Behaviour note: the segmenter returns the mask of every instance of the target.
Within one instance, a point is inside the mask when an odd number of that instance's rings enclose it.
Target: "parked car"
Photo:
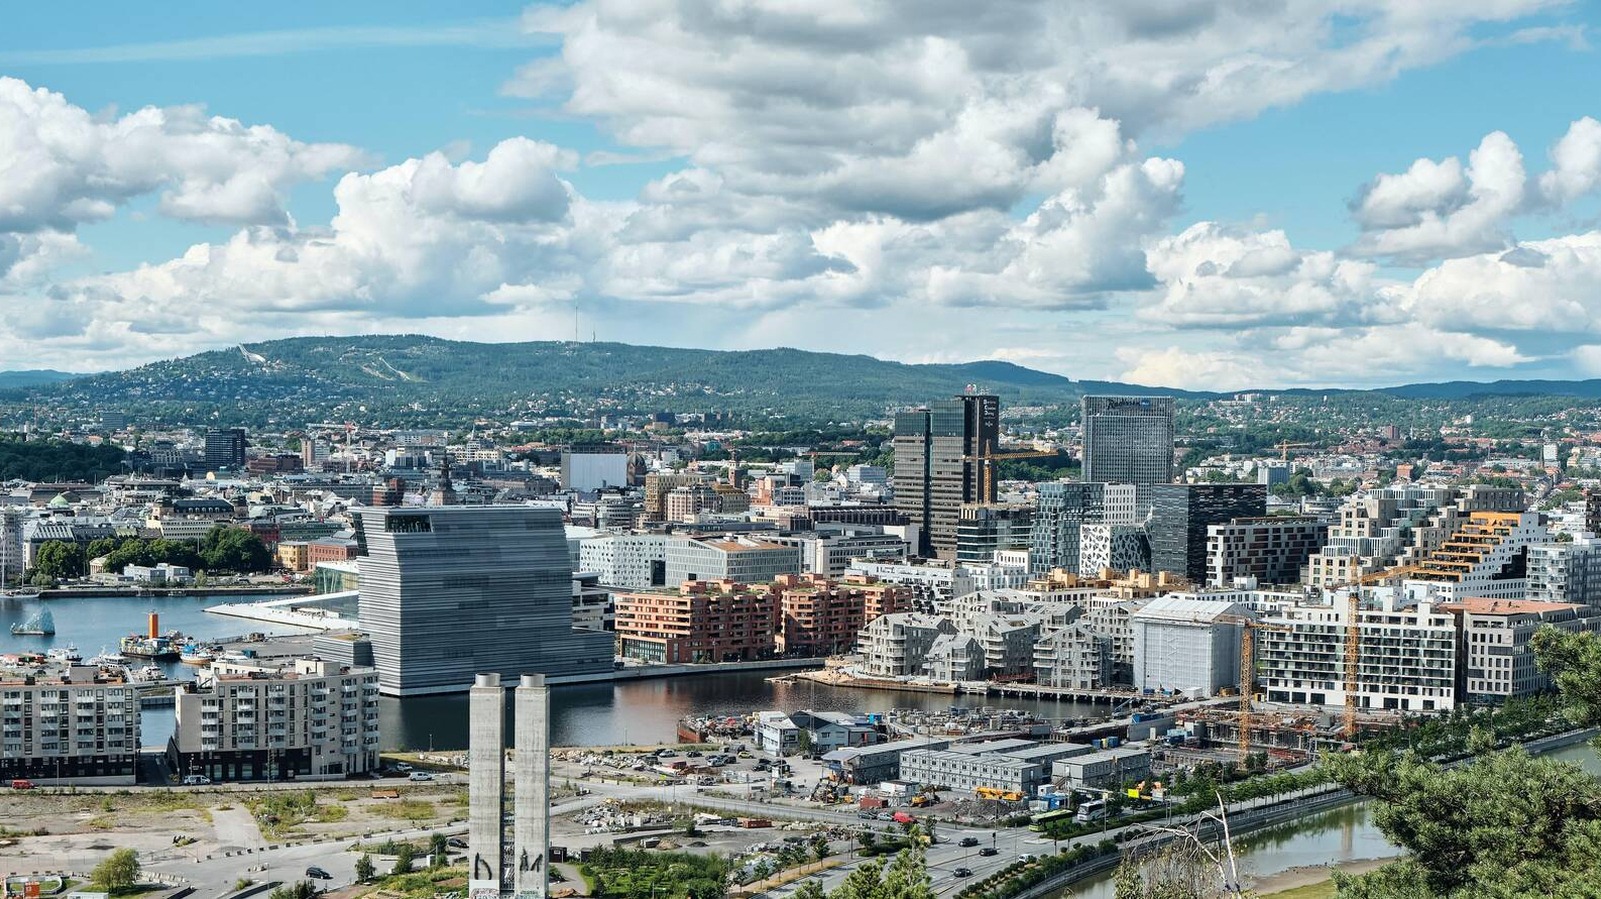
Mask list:
[[[447,845],[452,848],[464,849],[468,849],[468,843],[465,839],[458,837],[453,837],[447,840]]]
[[[33,789],[35,785],[29,780],[25,779],[13,779],[10,783],[11,789],[24,790]]]
[[[413,770],[413,766],[407,763],[399,762],[393,765],[394,769],[402,773],[407,773]]]
[[[1028,853],[1023,853],[1019,855],[1018,860],[1025,863],[1034,861],[1037,857],[1036,855]]]
[[[876,813],[876,819],[883,821],[894,821],[894,816],[892,813],[884,812]]]
[[[324,869],[317,866],[309,866],[305,872],[305,876],[313,879],[328,880],[332,880],[332,875]]]
[[[974,847],[979,844],[979,840],[975,837],[969,836],[961,839],[958,844],[961,847]]]
[[[185,776],[182,780],[182,785],[187,786],[211,785],[211,779],[204,775],[192,774]]]
[[[409,774],[408,779],[413,782],[428,782],[434,780],[434,774],[423,771],[414,771]]]
[[[991,847],[985,847],[979,850],[979,855],[987,857],[997,855],[999,851],[997,848]]]
[[[972,875],[973,872],[968,868],[963,867],[958,867],[953,872],[954,876],[960,878],[964,878]]]

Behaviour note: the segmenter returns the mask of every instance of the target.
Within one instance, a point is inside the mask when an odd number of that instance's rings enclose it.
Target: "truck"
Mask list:
[[[1019,802],[1024,798],[1022,792],[985,786],[978,786],[975,791],[979,799],[1002,800],[1010,802]]]
[[[749,829],[762,828],[769,828],[773,826],[771,819],[750,818],[740,818],[738,821],[740,827]]]

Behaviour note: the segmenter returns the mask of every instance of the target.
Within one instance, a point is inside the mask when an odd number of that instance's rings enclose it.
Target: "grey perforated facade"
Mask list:
[[[479,672],[497,672],[509,680],[527,672],[558,678],[592,674],[611,670],[614,650],[612,634],[573,629],[570,558],[560,515],[556,510],[519,506],[361,508],[356,514],[360,569],[360,623],[370,637],[382,694],[398,696],[466,692]]]

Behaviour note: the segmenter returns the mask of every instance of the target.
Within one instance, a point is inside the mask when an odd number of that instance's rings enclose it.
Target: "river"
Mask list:
[[[1372,822],[1368,803],[1364,802],[1320,813],[1292,822],[1256,832],[1238,841],[1236,845],[1243,870],[1255,877],[1267,877],[1297,868],[1321,865],[1337,865],[1358,860],[1390,858],[1400,854]],[[1113,875],[1109,873],[1084,881],[1053,895],[1050,899],[1114,899]],[[1601,757],[1588,745],[1580,744],[1553,751],[1547,757],[1575,763],[1592,774],[1601,775]]]
[[[931,709],[984,705],[983,700],[935,693],[859,691],[809,683],[770,683],[763,672],[735,672],[553,688],[551,732],[553,745],[613,745],[674,742],[677,722],[684,716],[730,715],[765,709],[849,711],[878,711],[896,707]],[[224,597],[82,597],[48,600],[6,598],[0,601],[0,653],[74,645],[88,658],[104,649],[114,651],[121,636],[144,630],[147,611],[158,611],[162,631],[176,629],[203,640],[257,632],[272,634],[307,633],[303,629],[208,614],[205,607],[230,600]],[[381,700],[382,745],[387,751],[466,748],[467,703],[465,695]],[[1104,708],[1069,702],[1006,699],[995,704],[1055,719],[1104,714]],[[173,730],[171,709],[148,709],[142,717],[142,745],[164,745]],[[51,609],[58,632],[52,637],[13,637],[8,630],[45,606]],[[193,679],[193,669],[176,661],[161,665],[171,678]]]

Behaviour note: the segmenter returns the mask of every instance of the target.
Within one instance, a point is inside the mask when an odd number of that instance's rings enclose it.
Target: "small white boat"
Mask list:
[[[168,676],[156,665],[147,665],[131,672],[131,679],[137,683],[158,683],[166,680]]]
[[[87,660],[86,664],[96,665],[104,667],[115,666],[122,666],[127,661],[120,653],[110,652],[103,646],[99,653]]]
[[[50,648],[46,652],[46,657],[50,660],[72,664],[82,662],[84,658],[73,643],[63,647]]]

